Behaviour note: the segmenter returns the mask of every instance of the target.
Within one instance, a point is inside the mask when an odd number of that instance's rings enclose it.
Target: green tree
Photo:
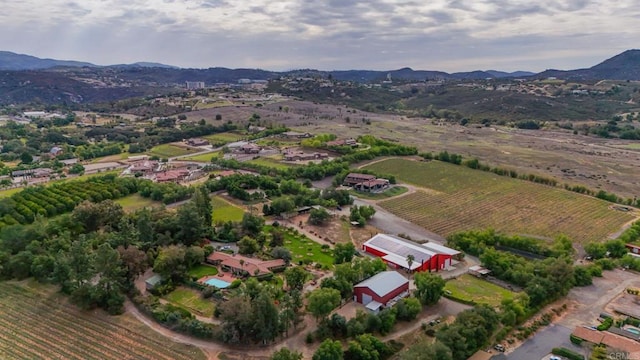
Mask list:
[[[311,210],[308,222],[313,225],[319,225],[317,226],[325,225],[327,221],[331,218],[331,216],[324,208],[316,209],[315,208]]]
[[[291,198],[287,197],[280,197],[273,200],[271,204],[271,213],[278,215],[282,213],[289,213],[295,209],[295,203]]]
[[[254,236],[258,235],[260,233],[265,222],[263,217],[250,214],[251,213],[244,213],[241,223],[242,230],[247,234]]]
[[[95,287],[96,297],[99,305],[107,310],[110,314],[118,314],[123,312],[124,297],[122,294],[125,288],[125,270],[123,266],[118,252],[105,243],[99,246],[96,252],[95,261],[95,266],[96,274],[99,275],[99,280]]]
[[[284,274],[286,281],[286,283],[291,290],[295,289],[301,291],[306,281],[310,276],[310,275],[303,267],[299,266],[295,266],[289,268],[285,270]]]
[[[286,248],[279,246],[274,248],[273,248],[271,252],[271,256],[276,259],[282,259],[288,264],[289,264],[292,258],[291,252]]]
[[[441,342],[437,341],[433,343],[425,342],[420,342],[410,347],[399,355],[399,360],[420,360],[424,359],[437,360],[453,360],[451,350]]]
[[[587,243],[584,247],[585,252],[594,259],[600,259],[605,257],[606,256],[607,248],[604,243],[596,242],[589,242],[591,243]]]
[[[351,243],[339,244],[341,243],[335,245],[334,250],[334,264],[340,264],[350,262],[353,258],[356,253],[355,246]]]
[[[252,318],[254,323],[253,330],[255,340],[260,341],[264,344],[267,344],[271,342],[279,335],[280,327],[280,318],[278,310],[269,294],[263,289],[259,295],[251,302],[252,312]]]
[[[80,175],[84,173],[85,169],[83,165],[78,163],[76,164],[75,164],[69,169],[69,173],[72,174],[78,174]]]
[[[125,272],[125,278],[130,282],[132,282],[149,267],[148,261],[146,253],[139,249],[135,246],[132,245],[125,248],[124,246],[120,246],[116,249],[120,256]]]
[[[188,203],[180,207],[177,212],[178,226],[178,230],[174,238],[179,242],[186,245],[191,245],[199,242],[208,229],[204,225],[205,221],[201,215],[199,210],[193,201]]]
[[[615,258],[620,258],[627,254],[628,252],[624,242],[621,240],[611,240],[607,242],[606,243],[606,248],[609,253],[609,256]]]
[[[26,164],[30,164],[33,162],[33,158],[29,153],[25,152],[23,152],[20,156],[21,163]]]
[[[381,341],[370,334],[364,334],[356,337],[355,341],[350,341],[347,351],[345,353],[345,358],[356,360],[378,360],[385,359],[394,353],[392,349]]]
[[[413,297],[408,297],[410,298],[405,298],[399,301],[395,306],[397,319],[403,321],[413,321],[422,310],[422,306],[419,300]]]
[[[284,347],[276,351],[271,355],[270,360],[302,360],[302,353],[295,351],[289,350],[288,348]]]
[[[185,249],[185,264],[189,269],[202,263],[205,259],[204,253],[205,253],[204,249],[198,246],[191,246]]]
[[[259,247],[258,242],[254,239],[247,236],[244,236],[237,244],[239,248],[239,253],[248,255],[253,254],[259,251]]]
[[[192,197],[192,201],[193,201],[196,207],[199,214],[203,221],[203,226],[207,228],[212,226],[212,218],[213,208],[211,199],[209,196],[209,191],[205,186],[201,186],[197,188]]]
[[[185,264],[185,248],[182,246],[171,245],[171,246],[161,248],[158,255],[155,260],[153,268],[155,272],[161,275],[166,279],[170,278],[174,280],[181,280],[186,275],[187,268]]]
[[[341,299],[340,292],[337,290],[329,288],[320,288],[311,292],[308,298],[307,309],[310,313],[314,315],[318,321],[327,317],[331,312],[335,308],[340,305]]]
[[[344,354],[341,343],[338,340],[334,341],[330,339],[325,339],[320,345],[314,354],[312,358],[314,360],[344,360]]]
[[[408,274],[410,280],[411,274],[412,272],[411,267],[415,260],[415,256],[413,254],[409,254],[408,256],[407,254],[406,261],[409,267]]]
[[[444,291],[445,281],[438,275],[423,272],[415,274],[414,279],[416,289],[415,293],[417,298],[420,300],[423,305],[432,305],[438,302]]]

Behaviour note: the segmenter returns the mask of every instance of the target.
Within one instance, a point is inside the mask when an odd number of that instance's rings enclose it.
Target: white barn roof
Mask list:
[[[460,251],[432,242],[426,242],[428,243],[423,243],[422,246],[434,252],[439,253],[455,256],[460,254]]]
[[[383,297],[399,287],[404,285],[409,282],[406,278],[397,272],[393,271],[385,271],[374,275],[374,276],[355,285],[354,288],[362,287],[366,287],[370,289],[379,296]]]
[[[393,254],[401,258],[405,261],[408,255],[413,255],[414,259],[414,263],[419,265],[423,262],[428,260],[437,253],[422,246],[397,237],[385,234],[377,234],[366,242],[363,245],[376,250],[381,251],[387,254]],[[398,265],[402,265],[399,262]]]

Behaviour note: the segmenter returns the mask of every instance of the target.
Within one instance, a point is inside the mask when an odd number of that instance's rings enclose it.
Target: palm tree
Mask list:
[[[412,269],[411,271],[411,267],[415,259],[414,255],[410,254],[408,255],[407,256],[406,261],[408,265],[409,269],[409,278],[410,280]]]
[[[239,262],[241,266],[241,270],[242,270],[240,275],[242,275],[240,276],[244,275],[244,271],[243,267],[245,262],[244,259],[240,259]]]

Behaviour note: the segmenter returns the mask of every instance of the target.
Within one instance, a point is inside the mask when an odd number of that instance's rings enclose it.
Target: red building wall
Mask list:
[[[438,271],[442,270],[446,260],[451,259],[451,255],[443,254],[436,254],[428,260],[423,263],[420,267],[415,270],[413,270],[417,272],[422,271]],[[388,254],[386,253],[369,247],[363,244],[363,250],[368,253],[382,258]],[[392,262],[389,262],[383,259],[386,263],[396,268],[401,267]]]
[[[357,287],[354,289],[354,293],[357,302],[362,303],[363,294],[367,294],[371,296],[376,301],[385,304],[392,299],[402,293],[409,290],[409,284],[407,283],[397,288],[383,297],[378,296],[377,294],[367,287]]]

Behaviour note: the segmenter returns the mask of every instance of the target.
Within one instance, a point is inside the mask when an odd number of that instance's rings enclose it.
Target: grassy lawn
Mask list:
[[[503,299],[513,299],[514,293],[497,285],[468,274],[465,274],[457,278],[449,281],[445,284],[445,290],[451,291],[451,296],[466,301],[473,301],[477,303],[483,303],[495,307],[500,305]]]
[[[284,232],[284,247],[290,250],[292,257],[292,263],[298,264],[301,261],[308,259],[315,263],[318,263],[324,266],[331,268],[334,262],[334,258],[331,249],[322,249],[321,244],[318,243],[310,239],[303,235],[296,235],[291,232]],[[268,230],[271,226],[264,227]]]
[[[199,265],[193,268],[188,271],[189,276],[194,277],[201,278],[205,276],[210,276],[219,274],[218,273],[218,269],[215,267],[202,264]]]
[[[0,192],[0,198],[10,197],[10,196],[23,190],[25,188],[19,187],[17,188],[8,189],[2,190]]]
[[[182,159],[184,160],[202,162],[211,162],[212,158],[217,157],[221,157],[222,153],[218,151],[214,152],[186,157]]]
[[[398,216],[444,236],[461,231],[490,228],[503,233],[517,235],[530,235],[551,238],[564,234],[576,242],[602,241],[635,218],[635,214],[613,210],[609,202],[562,189],[498,175],[438,161],[421,162],[395,158],[368,165],[366,169],[394,175],[399,179],[422,188],[414,193],[381,201],[379,205]]]
[[[151,207],[160,206],[161,204],[160,202],[154,201],[149,198],[145,198],[137,194],[134,194],[115,200],[115,202],[121,205],[125,211],[129,212],[133,211],[147,207]]]
[[[246,137],[240,134],[228,132],[224,132],[226,133],[221,133],[209,135],[202,137],[212,142],[213,143],[230,143],[238,141]]]
[[[245,212],[243,209],[236,206],[227,201],[220,197],[215,196],[212,198],[213,214],[213,221],[214,223],[230,221],[241,221]]]
[[[198,291],[191,289],[180,287],[165,296],[166,300],[177,305],[185,308],[199,315],[207,317],[212,317],[214,310],[214,305],[212,301],[203,299]]]
[[[352,195],[361,198],[371,199],[373,200],[380,199],[384,199],[394,197],[406,193],[408,190],[408,188],[401,186],[394,186],[381,193],[374,193],[360,192],[353,190],[348,190]]]
[[[254,164],[277,169],[287,169],[292,166],[296,166],[294,165],[286,164],[279,161],[275,159],[261,157],[256,159],[250,160],[246,163]]]
[[[197,152],[196,150],[191,150],[178,146],[170,144],[164,144],[153,147],[150,151],[146,153],[151,156],[157,156],[161,158],[166,158],[185,155],[192,153]]]

